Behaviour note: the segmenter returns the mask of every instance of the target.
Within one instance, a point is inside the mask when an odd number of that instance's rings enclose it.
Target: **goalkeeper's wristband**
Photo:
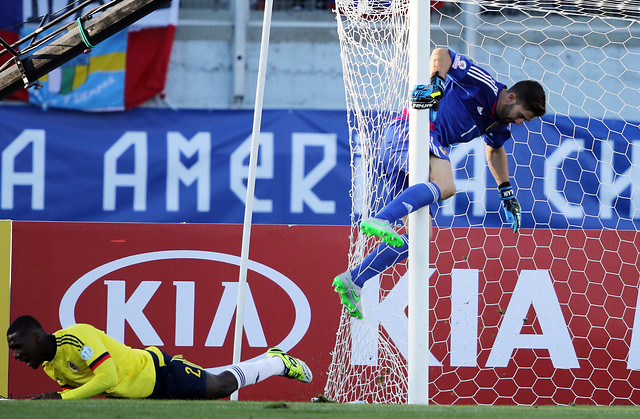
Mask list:
[[[500,199],[504,201],[505,200],[509,200],[514,198],[514,192],[512,187],[509,182],[505,182],[501,184],[500,184],[498,188],[500,193]]]
[[[445,85],[445,80],[438,74],[440,73],[436,71],[434,75],[431,78],[431,84],[434,86],[439,87],[444,93]]]

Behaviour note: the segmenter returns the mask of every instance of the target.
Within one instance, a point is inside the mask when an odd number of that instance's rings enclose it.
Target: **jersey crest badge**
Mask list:
[[[93,350],[89,346],[85,346],[81,348],[80,354],[81,358],[86,361],[92,358],[93,354]]]
[[[74,363],[70,361],[67,362],[68,366],[72,371],[77,373],[79,370],[78,366]]]
[[[461,56],[456,54],[452,67],[455,69],[460,68],[458,69],[465,70],[466,68],[466,63],[462,58],[461,60]]]

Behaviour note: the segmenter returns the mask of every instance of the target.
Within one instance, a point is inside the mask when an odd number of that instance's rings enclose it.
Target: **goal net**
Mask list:
[[[442,1],[431,12],[431,48],[445,47],[466,55],[508,87],[525,78],[540,81],[547,93],[547,115],[511,129],[513,138],[505,144],[512,182],[522,208],[522,230],[515,235],[503,221],[495,182],[487,169],[482,139],[452,147],[450,154],[458,194],[433,208],[434,230],[430,246],[430,285],[429,376],[429,403],[528,404],[640,404],[640,314],[635,314],[639,299],[640,139],[640,24],[640,2],[634,1]],[[360,263],[379,242],[359,234],[358,221],[375,214],[391,197],[381,175],[381,133],[387,123],[400,115],[408,104],[408,0],[337,0],[335,5],[343,68],[352,154],[352,227],[349,269]],[[368,280],[363,290],[364,320],[351,319],[343,310],[325,390],[327,398],[340,402],[407,403],[407,266],[402,262]]]

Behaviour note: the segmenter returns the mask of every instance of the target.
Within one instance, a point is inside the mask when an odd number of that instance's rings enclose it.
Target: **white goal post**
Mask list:
[[[427,331],[429,327],[428,309],[429,305],[428,283],[429,279],[428,270],[429,253],[428,240],[424,240],[429,234],[429,208],[425,207],[409,214],[409,222],[412,227],[412,233],[409,237],[408,274],[408,318],[407,401],[411,404],[428,404],[428,358],[423,356],[429,349]],[[429,51],[430,47],[430,3],[420,0],[411,0],[409,4],[409,80],[410,86],[429,83],[430,73]],[[409,109],[409,185],[429,182],[429,156],[428,139],[429,125],[429,110]]]
[[[640,1],[492,1],[436,1],[430,15],[430,50],[445,46],[467,56],[508,87],[525,78],[540,81],[547,95],[547,115],[511,129],[513,138],[506,145],[512,182],[523,211],[523,229],[516,235],[504,225],[496,185],[487,169],[482,139],[451,147],[450,154],[458,194],[435,207],[429,261],[431,271],[428,298],[422,298],[428,311],[428,348],[420,356],[428,362],[427,402],[439,404],[640,404],[640,316],[639,303],[640,199]],[[383,127],[407,107],[412,78],[409,72],[409,0],[336,0],[336,8],[352,155],[352,228],[349,267],[354,268],[378,243],[359,234],[358,223],[384,207],[387,186],[381,177],[380,142]],[[364,320],[355,320],[342,313],[325,390],[327,397],[338,402],[399,403],[414,402],[410,393],[409,348],[410,324],[407,265],[402,262],[368,280],[363,289]]]

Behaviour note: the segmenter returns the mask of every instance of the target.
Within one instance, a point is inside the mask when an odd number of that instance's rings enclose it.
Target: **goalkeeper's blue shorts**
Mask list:
[[[381,152],[382,166],[388,192],[386,202],[388,202],[409,186],[408,171],[408,120],[405,116],[392,120],[383,133],[383,144]],[[450,161],[448,151],[441,144],[432,126],[429,147],[430,154],[443,160]]]
[[[429,147],[430,149],[430,153],[439,158],[450,162],[448,150],[442,146],[439,140],[435,135],[431,135],[430,138],[430,143]],[[431,133],[433,134],[433,129]]]
[[[383,134],[383,147],[381,155],[383,175],[385,180],[385,205],[407,188],[409,185],[408,162],[408,118],[403,116],[392,120],[386,128]],[[450,161],[447,149],[442,146],[432,125],[429,146],[430,154],[447,161]]]
[[[409,124],[408,117],[403,116],[394,119],[386,126],[383,135],[380,153],[383,165],[385,171],[390,173],[394,171],[403,171],[408,172]],[[450,161],[448,151],[442,144],[432,124],[430,125],[430,138],[429,149],[430,153],[439,158]]]

